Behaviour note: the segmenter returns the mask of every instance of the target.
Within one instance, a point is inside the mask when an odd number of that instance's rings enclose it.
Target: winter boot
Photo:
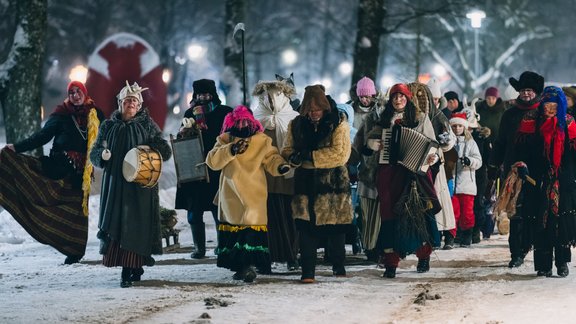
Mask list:
[[[257,275],[256,270],[254,266],[250,266],[244,270],[244,276],[243,281],[247,283],[251,283],[252,282],[256,279]]]
[[[191,226],[193,242],[194,242],[194,251],[191,255],[191,258],[198,259],[204,258],[206,253],[205,224],[193,224]]]
[[[454,238],[450,232],[451,231],[444,231],[444,245],[442,249],[445,250],[450,250],[454,248]]]
[[[480,233],[481,234],[480,228],[476,227],[473,230],[472,235],[472,239],[471,243],[473,244],[477,244],[480,243],[481,239]]]
[[[121,279],[121,285],[120,283],[121,288],[125,288],[132,287],[132,283],[130,280],[132,269],[130,268],[124,267],[122,268]]]
[[[424,259],[419,259],[418,261],[417,268],[417,272],[420,273],[428,272],[430,268],[430,263],[429,265],[430,259],[431,258],[428,258]]]
[[[566,262],[562,262],[564,263],[558,264],[556,265],[557,269],[557,273],[559,277],[567,277],[569,274],[569,270],[568,266]]]
[[[131,272],[130,281],[134,282],[141,281],[141,276],[143,275],[144,271],[142,267],[138,268],[133,268]]]
[[[82,259],[83,255],[70,255],[68,256],[67,256],[64,262],[64,264],[68,265],[72,264],[77,263]]]
[[[465,230],[461,230],[460,233],[460,238],[461,236],[460,243],[460,247],[470,247],[472,239],[472,229],[469,229]]]
[[[512,258],[508,265],[509,268],[514,268],[518,267],[522,265],[524,261],[523,257],[515,256],[516,257],[512,257]]]
[[[395,278],[396,276],[396,269],[398,268],[391,266],[386,266],[385,272],[383,274],[383,278]]]

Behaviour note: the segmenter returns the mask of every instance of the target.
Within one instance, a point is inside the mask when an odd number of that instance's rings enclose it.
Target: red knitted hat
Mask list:
[[[75,80],[70,82],[67,87],[67,92],[69,92],[73,86],[75,86],[79,88],[81,90],[85,97],[88,97],[88,94],[87,89],[83,83]]]
[[[393,85],[390,90],[390,99],[396,93],[401,93],[406,96],[408,100],[411,100],[412,98],[412,94],[409,89],[407,85],[402,83],[398,83],[398,84]]]

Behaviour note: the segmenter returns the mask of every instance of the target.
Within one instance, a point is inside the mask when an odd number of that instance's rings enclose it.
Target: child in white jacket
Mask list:
[[[472,233],[475,219],[474,210],[474,199],[477,193],[477,188],[475,178],[475,170],[479,169],[482,165],[482,158],[477,145],[468,129],[467,117],[465,113],[454,113],[449,121],[453,131],[457,137],[457,141],[455,147],[458,153],[458,159],[454,173],[454,194],[452,198],[452,202],[457,226],[460,231],[460,247],[469,247],[471,243]],[[452,234],[455,235],[456,229],[454,229]]]

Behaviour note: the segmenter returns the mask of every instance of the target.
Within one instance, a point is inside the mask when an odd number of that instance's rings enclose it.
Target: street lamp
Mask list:
[[[88,70],[85,66],[81,65],[77,65],[71,69],[69,75],[69,79],[72,81],[79,81],[85,84],[87,77]]]
[[[298,56],[296,52],[292,49],[287,49],[283,51],[281,55],[282,61],[286,66],[291,66],[296,63],[297,59],[298,61]]]
[[[470,19],[471,25],[475,32],[474,37],[474,63],[475,75],[477,79],[480,73],[479,60],[479,40],[478,42],[479,34],[479,29],[481,28],[482,20],[487,17],[484,11],[478,10],[474,10],[466,14],[466,18]]]

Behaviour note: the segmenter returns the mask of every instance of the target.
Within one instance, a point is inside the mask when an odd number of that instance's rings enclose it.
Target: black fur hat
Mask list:
[[[201,79],[193,82],[193,90],[195,94],[210,93],[208,94],[214,95],[213,96],[217,94],[216,86],[214,81],[209,79]]]
[[[513,77],[509,78],[509,82],[516,91],[519,91],[523,89],[531,89],[535,91],[539,96],[542,92],[544,87],[544,77],[534,72],[530,71],[524,71],[520,76],[519,80],[517,80]]]

